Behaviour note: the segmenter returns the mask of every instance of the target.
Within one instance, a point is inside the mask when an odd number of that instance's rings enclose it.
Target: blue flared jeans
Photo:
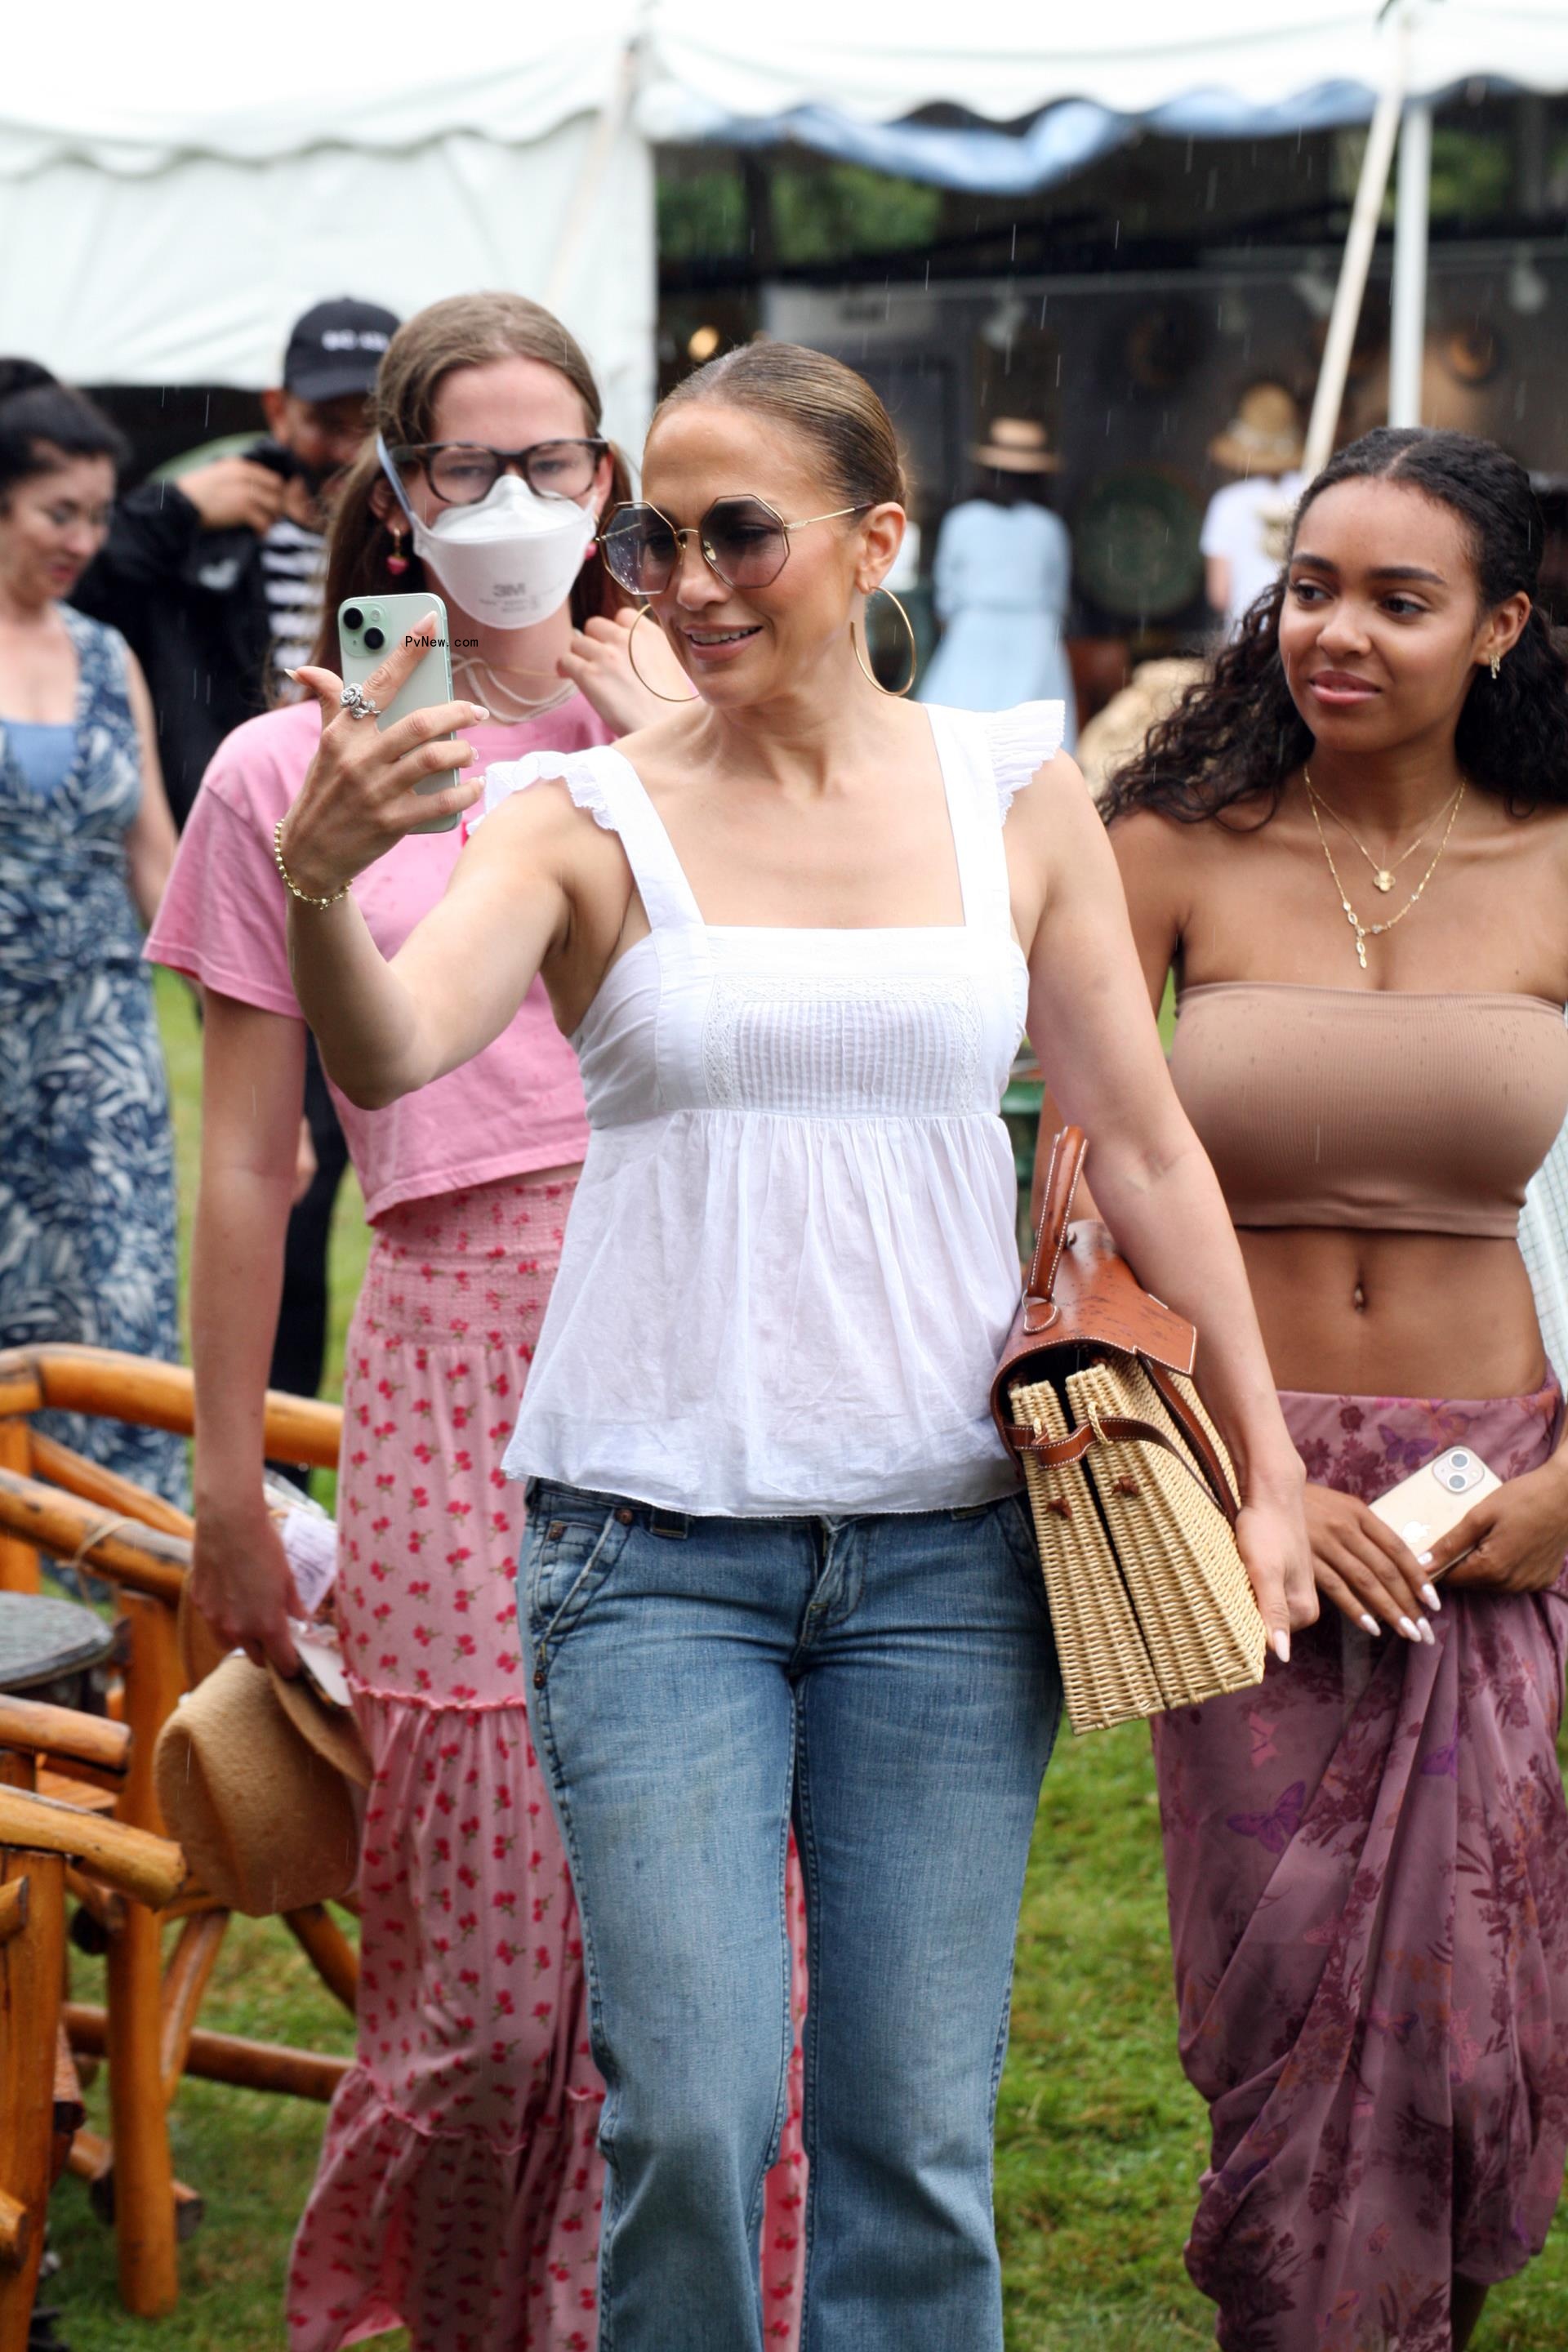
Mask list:
[[[804,2119],[809,2171],[803,2352],[1001,2352],[1003,2306],[992,2210],[993,2116],[1006,2035],[1015,1936],[1033,1820],[1060,1708],[1060,1682],[1028,1517],[1017,1496],[971,1510],[837,1518],[702,1519],[536,1480],[530,1488],[521,1597],[535,1741],[545,1761],[581,1910],[595,2054],[607,2086],[600,2137],[607,2168],[601,2260],[600,2352],[763,2352],[758,2243],[763,2187],[784,2120],[790,2027],[784,1869],[793,1818],[805,1881],[809,1966]]]

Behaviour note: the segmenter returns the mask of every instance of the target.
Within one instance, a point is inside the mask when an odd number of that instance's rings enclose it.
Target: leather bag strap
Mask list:
[[[1238,1514],[1235,1495],[1222,1462],[1208,1435],[1187,1405],[1168,1370],[1145,1356],[1139,1360],[1183,1432],[1199,1463],[1215,1499],[1234,1528]]]
[[[1070,1126],[1060,1130],[1055,1139],[1047,1175],[1037,1242],[1025,1287],[1026,1296],[1051,1304],[1057,1273],[1065,1242],[1072,1206],[1089,1146],[1083,1129]]]
[[[1018,1433],[1014,1439],[1016,1452],[1030,1455],[1046,1466],[1062,1468],[1080,1463],[1100,1438],[1112,1442],[1157,1445],[1172,1455],[1234,1525],[1237,1514],[1226,1483],[1222,1480],[1220,1492],[1215,1492],[1213,1474],[1195,1465],[1166,1433],[1141,1418],[1113,1414],[1098,1416],[1096,1423],[1081,1424],[1065,1439],[1053,1441],[1043,1435],[1030,1437]],[[1181,1425],[1191,1435],[1190,1423],[1184,1414]]]

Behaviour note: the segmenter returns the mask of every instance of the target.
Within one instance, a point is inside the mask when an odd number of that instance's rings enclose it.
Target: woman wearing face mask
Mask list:
[[[593,1113],[590,1154],[508,1466],[532,1480],[522,1579],[532,1723],[574,1861],[607,2099],[602,2310],[615,2352],[763,2352],[770,2320],[754,2283],[761,2187],[786,2093],[785,1841],[793,1812],[808,1891],[812,1968],[805,2107],[810,2208],[804,2341],[812,2352],[1000,2352],[1003,2324],[989,2167],[1017,1900],[1060,1691],[1034,1542],[986,1397],[1019,1289],[1011,1148],[996,1109],[1025,1018],[1063,1098],[1091,1130],[1104,1204],[1149,1282],[1205,1325],[1209,1395],[1245,1469],[1241,1542],[1279,1650],[1310,1600],[1300,1486],[1219,1194],[1172,1096],[1103,831],[1059,742],[1059,703],[991,717],[925,709],[879,695],[864,659],[864,609],[900,547],[905,487],[893,428],[868,384],[833,359],[786,344],[754,344],[692,375],[658,411],[646,451],[647,501],[610,519],[605,559],[649,604],[700,694],[624,745],[491,768],[485,815],[441,905],[388,961],[350,890],[430,807],[471,805],[477,779],[419,800],[412,782],[469,761],[463,706],[377,737],[338,717],[335,677],[309,673],[327,720],[313,771],[281,831],[296,978],[331,1067],[358,1100],[391,1104],[482,1054],[542,972],[561,1028],[577,1040]]]
[[[138,666],[118,632],[76,613],[64,602],[106,537],[124,443],[95,405],[29,362],[0,362],[0,1347],[62,1339],[177,1360],[174,1187],[166,1083],[148,974],[140,970],[141,927],[153,918],[174,854],[174,831],[159,772],[149,695]],[[50,1414],[52,1433],[109,1466],[179,1501],[186,1488],[184,1442],[163,1432]]]
[[[395,1109],[339,1105],[376,1238],[347,1349],[337,1612],[374,1775],[364,1833],[358,2061],[333,2102],[321,2171],[295,2245],[287,2295],[291,2352],[320,2352],[401,2322],[419,2352],[579,2352],[594,2344],[601,2172],[594,2144],[602,2086],[589,2053],[578,1922],[530,1731],[511,1583],[522,1501],[499,1467],[548,1297],[586,1134],[576,1062],[536,987],[476,1061]],[[486,758],[602,744],[628,713],[658,709],[625,669],[618,593],[588,552],[599,511],[626,489],[585,359],[558,321],[521,297],[444,300],[406,323],[391,342],[376,388],[379,438],[347,479],[330,544],[325,613],[344,598],[428,585],[445,597],[452,636],[502,709],[474,730]],[[289,977],[273,832],[297,793],[321,734],[312,700],[250,721],[228,739],[200,791],[151,952],[202,982],[205,999],[203,1169],[192,1278],[198,1422],[195,1598],[223,1640],[291,1665],[289,1571],[261,1501],[261,1411],[292,1175],[305,1030]],[[390,953],[440,898],[460,852],[458,834],[409,837],[359,886],[365,921]],[[795,2255],[770,2243],[767,2291],[787,2322],[794,2306]],[[794,2236],[786,2210],[770,2238]]]

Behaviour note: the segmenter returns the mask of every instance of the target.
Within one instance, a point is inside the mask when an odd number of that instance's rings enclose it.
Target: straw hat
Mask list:
[[[1295,399],[1285,385],[1266,381],[1250,386],[1242,395],[1236,416],[1209,445],[1209,455],[1216,463],[1237,474],[1275,476],[1298,467],[1304,451],[1300,415]]]
[[[349,1712],[319,1696],[303,1677],[290,1681],[237,1654],[228,1655],[184,1697],[160,1736],[154,1760],[159,1806],[203,1885],[228,1906],[256,1916],[299,1909],[342,1895],[353,1885],[360,1829],[352,1788],[370,1784],[371,1763]]]
[[[999,471],[1030,474],[1058,471],[1063,460],[1048,448],[1045,427],[1035,420],[997,416],[991,424],[989,438],[983,444],[972,446],[971,455],[977,463]]]

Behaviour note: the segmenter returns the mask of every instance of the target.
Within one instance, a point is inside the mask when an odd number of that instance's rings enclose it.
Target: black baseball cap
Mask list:
[[[320,302],[296,321],[289,337],[283,365],[283,388],[302,400],[319,402],[372,391],[382,357],[400,322],[395,314],[376,305],[344,297]]]

